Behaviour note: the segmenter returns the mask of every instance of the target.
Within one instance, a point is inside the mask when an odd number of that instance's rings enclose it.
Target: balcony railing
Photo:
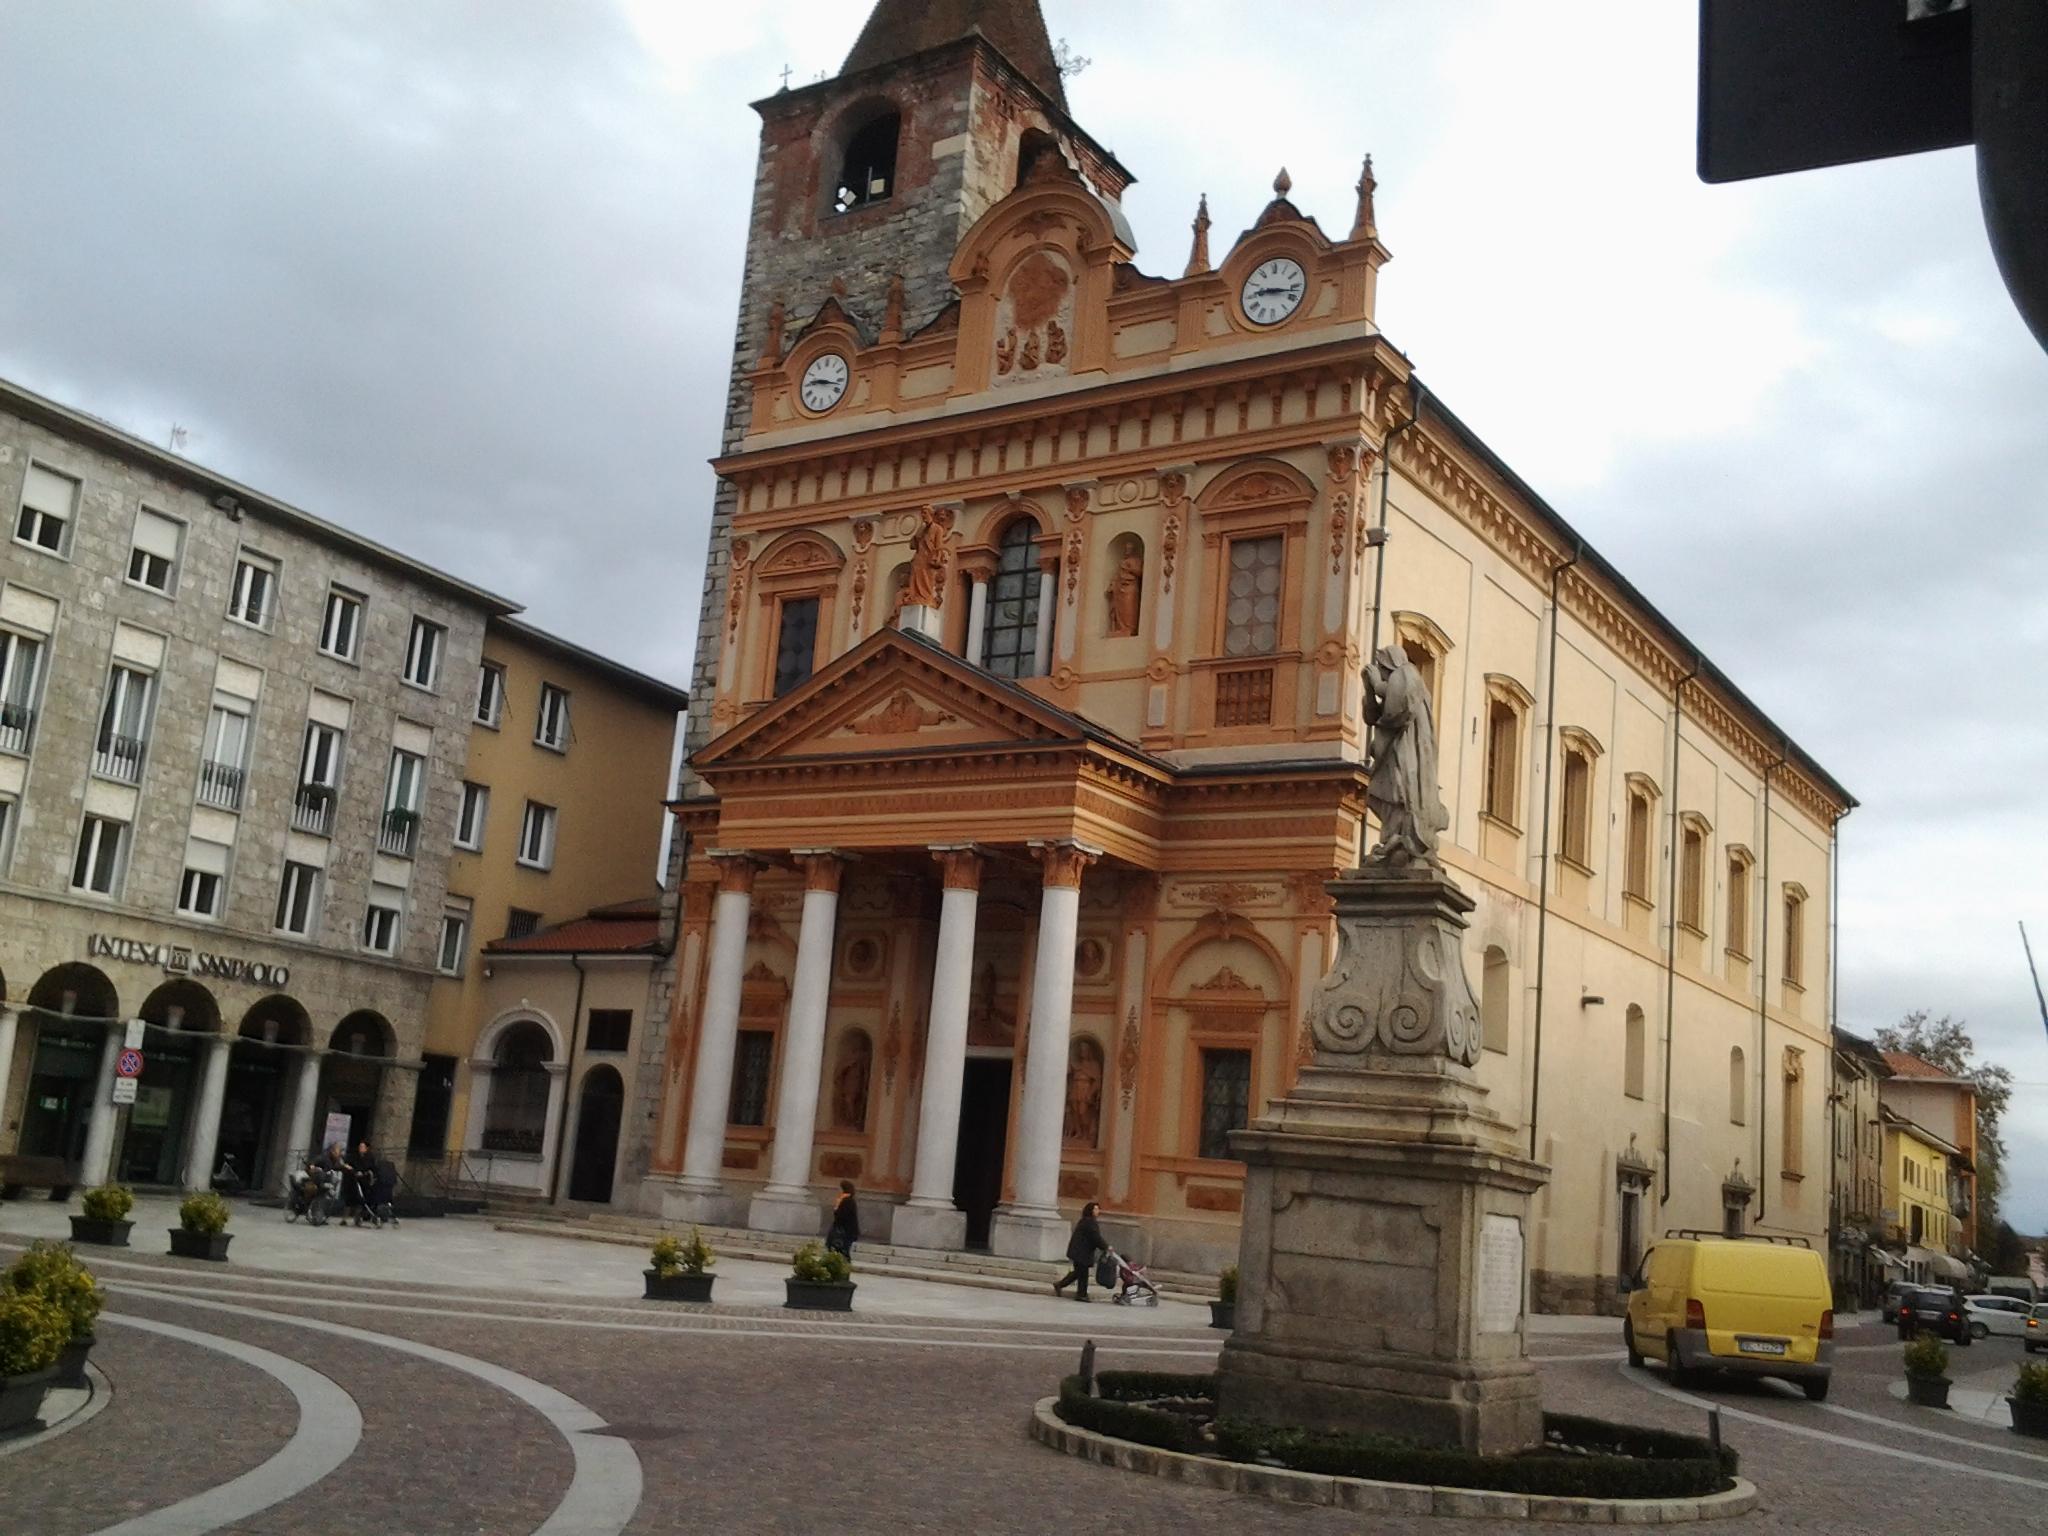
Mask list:
[[[100,776],[131,784],[139,782],[145,745],[140,739],[110,733],[101,736],[94,758],[94,772]]]
[[[380,852],[396,857],[411,858],[416,848],[418,828],[418,813],[410,810],[394,809],[386,812],[379,831],[378,848]]]
[[[197,798],[203,804],[230,811],[238,811],[241,806],[245,774],[242,768],[228,763],[204,761],[201,768]]]
[[[294,830],[322,837],[331,835],[333,825],[335,800],[332,790],[326,786],[301,784],[295,796],[291,816],[291,824]]]
[[[0,702],[0,751],[27,753],[36,720],[36,711],[25,704]]]

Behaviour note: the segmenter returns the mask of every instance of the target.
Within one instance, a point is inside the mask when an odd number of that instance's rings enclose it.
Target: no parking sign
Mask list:
[[[137,1078],[142,1074],[144,1063],[143,1053],[137,1049],[128,1048],[121,1051],[117,1059],[116,1074],[118,1078]]]

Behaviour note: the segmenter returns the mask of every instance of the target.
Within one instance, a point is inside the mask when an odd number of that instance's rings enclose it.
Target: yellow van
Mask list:
[[[1757,1237],[1733,1238],[1685,1230],[1668,1234],[1645,1254],[1628,1301],[1623,1333],[1630,1365],[1641,1367],[1646,1358],[1663,1361],[1672,1384],[1683,1385],[1705,1370],[1777,1377],[1798,1384],[1811,1401],[1825,1400],[1829,1386],[1834,1332],[1831,1288],[1822,1257],[1801,1240]]]

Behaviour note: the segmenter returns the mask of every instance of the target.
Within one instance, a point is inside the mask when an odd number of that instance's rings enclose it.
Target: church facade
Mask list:
[[[1173,1269],[1232,1261],[1244,1183],[1228,1137],[1287,1087],[1310,1049],[1303,1012],[1334,948],[1328,881],[1356,863],[1366,828],[1362,665],[1379,646],[1400,646],[1425,678],[1438,734],[1446,867],[1477,903],[1466,951],[1485,1029],[1481,1082],[1550,1172],[1529,1240],[1535,1306],[1610,1306],[1649,1238],[1668,1227],[1742,1226],[1825,1241],[1834,824],[1855,802],[1448,410],[1373,320],[1382,264],[1369,161],[1339,233],[1295,207],[1284,171],[1252,225],[1212,254],[1206,205],[1178,277],[1142,272],[1120,201],[1130,175],[1070,118],[1043,23],[1031,2],[927,9],[883,0],[838,78],[768,98],[698,661],[673,931],[643,1065],[639,1203],[671,1217],[812,1232],[838,1179],[857,1182],[871,1238],[1051,1258],[1081,1202],[1096,1200],[1118,1246]]]

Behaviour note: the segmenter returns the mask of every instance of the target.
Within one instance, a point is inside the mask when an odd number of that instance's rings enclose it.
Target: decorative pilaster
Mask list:
[[[793,984],[784,1036],[769,1184],[749,1204],[748,1225],[753,1229],[817,1235],[825,1215],[811,1188],[811,1166],[824,1051],[837,908],[845,858],[830,850],[796,850],[796,861],[806,880]]]
[[[954,1205],[953,1189],[965,1061],[976,917],[983,860],[978,850],[965,844],[932,848],[942,874],[943,891],[924,1062],[911,1197],[895,1214],[891,1240],[896,1245],[958,1251],[966,1243],[966,1215]]]
[[[1003,1256],[1051,1259],[1064,1252],[1066,1226],[1057,1208],[1082,871],[1101,854],[1076,842],[1032,845],[1042,869],[1041,909],[1036,946],[1023,1093],[1018,1117],[1014,1200],[997,1211],[991,1230],[991,1250]]]

